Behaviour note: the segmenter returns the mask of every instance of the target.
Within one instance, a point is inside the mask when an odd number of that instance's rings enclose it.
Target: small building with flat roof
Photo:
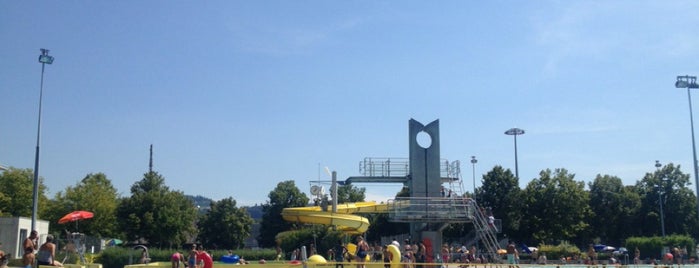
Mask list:
[[[0,217],[0,250],[5,251],[5,254],[11,255],[10,258],[21,258],[23,254],[22,243],[29,235],[31,231],[31,218],[21,217]],[[49,231],[49,222],[42,220],[36,220],[36,228],[39,234],[39,240],[42,244]]]

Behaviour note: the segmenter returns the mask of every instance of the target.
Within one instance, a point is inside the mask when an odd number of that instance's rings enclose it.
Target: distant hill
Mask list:
[[[197,196],[185,195],[188,199],[192,200],[194,204],[202,210],[207,210],[210,208],[211,204],[214,200],[213,200],[209,198],[198,195]]]
[[[200,213],[204,212],[210,209],[211,204],[214,200],[200,195],[194,196],[188,195],[184,195],[189,199],[200,209]],[[257,205],[253,206],[241,206],[247,210],[251,217],[257,221],[261,219],[263,213],[261,205]]]
[[[261,205],[256,205],[254,206],[248,206],[244,207],[248,212],[253,219],[257,221],[258,221],[262,219],[263,212],[262,207]]]

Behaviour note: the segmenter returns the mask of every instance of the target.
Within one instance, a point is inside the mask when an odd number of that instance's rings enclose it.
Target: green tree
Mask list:
[[[90,211],[94,213],[94,218],[64,225],[51,224],[51,232],[55,233],[65,229],[79,228],[79,231],[98,237],[114,237],[118,235],[118,228],[116,214],[116,210],[119,198],[117,191],[105,174],[101,173],[89,174],[73,187],[67,187],[64,192],[58,192],[53,201],[52,208],[48,217],[52,222],[56,222],[65,215],[73,211],[80,210]]]
[[[262,247],[271,247],[276,245],[275,236],[280,232],[288,230],[291,228],[292,224],[283,220],[281,213],[284,208],[291,207],[300,207],[308,205],[309,199],[306,195],[297,188],[293,180],[289,180],[278,183],[275,189],[268,194],[269,199],[266,204],[262,204],[263,214],[258,241]]]
[[[523,191],[523,209],[525,217],[522,217],[521,229],[526,233],[530,234],[534,241],[529,241],[530,245],[534,242],[552,244],[561,240],[573,241],[590,230],[587,221],[593,214],[589,206],[589,194],[584,188],[585,184],[574,180],[574,174],[570,174],[564,169],[557,169],[553,172],[549,169],[540,172],[540,177],[531,181]]]
[[[240,208],[236,207],[236,201],[231,197],[219,201],[211,203],[210,210],[204,215],[203,215],[198,223],[199,233],[199,240],[206,248],[217,248],[238,249],[242,247],[246,238],[250,235],[254,221],[248,213],[245,208]]]
[[[365,201],[365,193],[366,189],[363,187],[360,188],[350,184],[344,185],[338,185],[338,203],[356,202],[360,202]]]
[[[132,241],[146,242],[157,247],[173,247],[185,242],[195,230],[194,222],[197,216],[197,212],[193,202],[180,191],[170,191],[164,183],[164,178],[156,172],[147,172],[141,181],[134,183],[131,188],[131,196],[122,200],[117,209],[118,222],[121,229],[125,232],[128,239]]]
[[[661,235],[660,212],[660,202],[663,202],[666,234],[682,234],[697,235],[697,225],[698,227],[696,196],[688,186],[690,183],[690,175],[683,173],[680,169],[680,165],[676,166],[670,163],[652,173],[647,173],[641,181],[637,182],[636,187],[642,199],[642,204],[640,210],[640,220],[645,223],[641,226],[643,236]],[[662,200],[660,197],[662,192]]]
[[[620,178],[608,175],[597,175],[594,181],[588,184],[590,189],[590,207],[594,215],[589,220],[593,234],[603,242],[618,245],[623,245],[623,241],[634,234],[635,229],[630,226],[636,226],[639,210],[641,206],[640,197],[633,186],[624,186]]]
[[[482,186],[476,189],[476,199],[479,206],[486,208],[491,208],[493,215],[496,219],[501,219],[502,225],[502,232],[511,235],[516,235],[521,217],[521,191],[518,180],[509,169],[505,170],[500,166],[495,166],[493,169],[483,176],[482,182]]]
[[[10,167],[0,174],[0,215],[4,216],[23,217],[32,217],[33,201],[33,173],[31,169],[21,169]],[[48,200],[45,195],[46,188],[43,182],[43,178],[39,178],[38,206],[37,217],[41,219],[45,215],[46,207]]]

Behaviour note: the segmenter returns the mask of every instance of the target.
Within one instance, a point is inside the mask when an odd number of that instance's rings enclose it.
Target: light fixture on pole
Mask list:
[[[663,186],[666,179],[662,179],[659,181],[663,184],[661,185],[659,184],[655,186],[658,189],[659,199],[660,218],[661,222],[661,234],[664,239],[666,235],[665,230],[664,217],[663,202],[663,198],[664,190]],[[662,166],[658,160],[655,161],[655,166],[657,170],[657,176],[661,176],[660,171],[660,167]]]
[[[472,169],[473,175],[473,196],[475,200],[476,194],[476,188],[475,171],[475,164],[478,162],[475,156],[471,156]]]
[[[39,173],[39,162],[40,142],[41,122],[42,102],[43,92],[43,85],[45,64],[52,64],[54,60],[53,57],[48,55],[49,49],[40,49],[41,53],[38,60],[42,64],[40,90],[39,101],[38,120],[37,135],[35,157],[35,161],[33,181],[33,200],[31,226],[31,230],[36,230],[36,223],[38,207]]]
[[[689,105],[690,121],[692,143],[693,157],[693,163],[695,182],[696,187],[697,205],[697,213],[699,218],[699,169],[697,166],[697,158],[695,140],[693,121],[693,117],[691,96],[690,89],[695,88],[699,88],[699,84],[697,84],[696,80],[696,76],[684,75],[686,76],[677,76],[677,80],[675,84],[675,88],[687,88],[687,92]]]
[[[517,137],[518,135],[522,135],[526,132],[522,129],[516,128],[512,128],[503,133],[505,134],[514,136],[514,142],[515,162],[515,175],[517,179],[519,179],[518,170],[518,165],[517,146]]]

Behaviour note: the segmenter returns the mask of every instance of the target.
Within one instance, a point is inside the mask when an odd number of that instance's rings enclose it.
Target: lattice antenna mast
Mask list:
[[[153,146],[151,143],[150,148],[149,165],[149,172],[153,172]]]

